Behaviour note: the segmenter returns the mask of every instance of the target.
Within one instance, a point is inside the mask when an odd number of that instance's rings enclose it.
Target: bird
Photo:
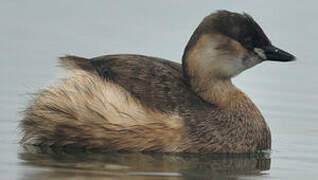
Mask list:
[[[185,47],[181,64],[176,62],[156,57],[133,54],[116,54],[87,58],[69,55],[59,58],[60,66],[67,72],[66,76],[49,86],[38,91],[26,108],[19,126],[23,134],[20,143],[42,147],[61,148],[71,148],[88,150],[121,151],[137,152],[142,151],[162,152],[217,153],[253,153],[271,149],[271,132],[259,109],[247,95],[233,84],[231,79],[246,70],[265,61],[287,62],[295,60],[295,56],[273,45],[262,29],[252,17],[246,13],[238,13],[225,10],[218,10],[205,17],[194,31]]]

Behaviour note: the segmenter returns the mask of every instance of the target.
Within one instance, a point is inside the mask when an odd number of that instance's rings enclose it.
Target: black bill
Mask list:
[[[275,61],[277,61],[286,62],[295,60],[295,56],[294,56],[291,54],[274,46],[270,45],[272,46],[268,46],[264,48],[263,49],[264,53],[266,57],[266,60]]]

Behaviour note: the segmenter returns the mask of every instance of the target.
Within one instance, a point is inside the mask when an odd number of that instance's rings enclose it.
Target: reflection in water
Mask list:
[[[23,165],[30,166],[45,167],[42,169],[36,169],[33,171],[27,171],[25,175],[26,179],[44,179],[67,178],[85,179],[89,177],[91,179],[134,179],[150,179],[237,179],[241,176],[259,176],[264,174],[264,171],[270,169],[270,162],[269,153],[261,153],[250,155],[242,155],[206,154],[197,154],[145,153],[111,152],[78,152],[35,147],[33,146],[24,146],[19,155],[20,159],[24,160]]]

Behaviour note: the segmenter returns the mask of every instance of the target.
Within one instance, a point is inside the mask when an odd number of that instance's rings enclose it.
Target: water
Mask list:
[[[318,27],[316,1],[266,1],[262,2],[250,1],[235,1],[228,3],[221,1],[148,1],[81,1],[77,0],[63,1],[42,1],[38,0],[22,1],[3,0],[0,5],[0,83],[0,108],[1,112],[0,149],[0,172],[2,179],[56,179],[61,178],[88,179],[247,179],[314,179],[318,177],[318,137],[318,102],[317,55],[316,51],[318,35],[316,31]],[[234,79],[235,84],[248,94],[261,110],[271,128],[273,139],[273,152],[249,157],[226,157],[214,155],[205,155],[142,153],[100,153],[66,152],[20,147],[17,143],[20,137],[17,127],[23,109],[29,100],[27,94],[51,83],[57,78],[59,70],[56,66],[56,57],[68,54],[90,57],[116,53],[135,53],[156,56],[179,61],[185,45],[194,29],[203,17],[217,9],[225,9],[240,12],[245,11],[252,15],[261,25],[274,44],[296,55],[299,61],[291,63],[274,63],[266,62],[243,73]]]

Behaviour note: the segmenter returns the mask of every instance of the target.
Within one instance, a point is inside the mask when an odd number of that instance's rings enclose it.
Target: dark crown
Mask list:
[[[241,43],[241,45],[250,50],[256,47],[259,48],[265,47],[271,44],[270,40],[267,37],[259,25],[255,22],[251,16],[245,13],[241,14],[223,10],[212,14],[206,17],[197,28],[198,33],[206,33],[213,32],[222,34],[227,36]]]

